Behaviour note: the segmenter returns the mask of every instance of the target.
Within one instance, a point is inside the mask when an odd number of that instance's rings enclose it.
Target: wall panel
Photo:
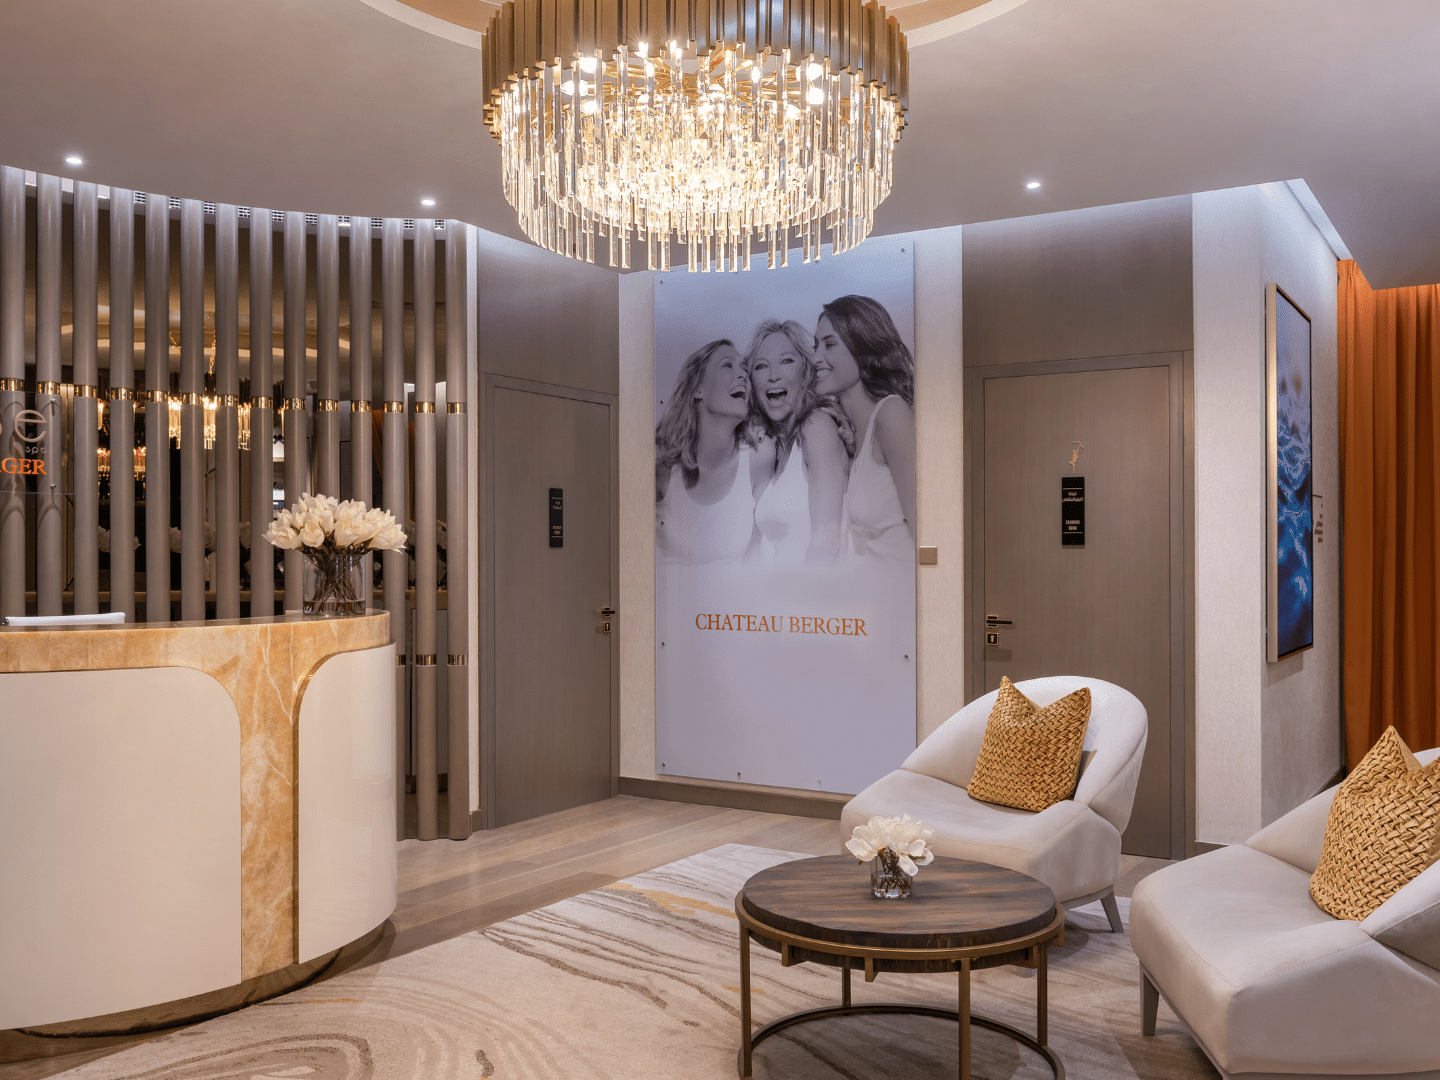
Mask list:
[[[1192,340],[1190,195],[1170,198],[963,226],[965,311],[963,336],[966,367],[1188,350]]]

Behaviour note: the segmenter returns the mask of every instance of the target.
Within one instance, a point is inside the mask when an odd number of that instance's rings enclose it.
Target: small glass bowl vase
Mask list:
[[[871,881],[873,894],[878,898],[887,899],[903,899],[911,896],[913,877],[900,868],[898,855],[892,848],[886,848],[873,859],[871,865]]]
[[[365,601],[363,583],[363,551],[348,552],[305,551],[303,586],[304,602],[304,614],[308,616],[335,616],[364,615]]]

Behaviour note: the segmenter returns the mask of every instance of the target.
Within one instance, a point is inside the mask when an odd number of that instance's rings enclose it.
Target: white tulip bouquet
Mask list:
[[[275,547],[289,550],[343,552],[363,552],[369,550],[403,550],[407,544],[404,531],[389,512],[381,508],[368,509],[363,502],[348,500],[342,502],[329,496],[304,493],[290,509],[277,512],[264,537]]]
[[[365,606],[365,584],[361,579],[362,558],[368,551],[405,550],[406,534],[390,513],[380,508],[367,508],[363,502],[347,500],[343,502],[329,496],[304,493],[290,509],[278,511],[264,536],[275,548],[301,551],[308,563],[305,591],[305,614],[362,614]]]
[[[877,897],[891,899],[909,896],[911,889],[911,880],[918,872],[919,868],[930,864],[935,857],[927,844],[935,834],[918,820],[911,819],[907,813],[900,817],[873,817],[864,825],[856,826],[845,848],[860,862],[872,861],[872,889]]]

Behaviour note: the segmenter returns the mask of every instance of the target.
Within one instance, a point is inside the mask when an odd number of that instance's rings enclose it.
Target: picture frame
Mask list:
[[[1266,440],[1267,455],[1266,560],[1267,609],[1266,634],[1267,661],[1273,662],[1314,647],[1314,591],[1312,326],[1310,317],[1277,283],[1265,286]]]

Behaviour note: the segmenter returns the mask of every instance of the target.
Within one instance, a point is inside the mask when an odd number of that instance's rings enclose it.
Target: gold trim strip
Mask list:
[[[240,403],[240,398],[236,395],[223,395],[218,398],[218,405],[221,407],[238,407]]]
[[[36,393],[44,395],[59,395],[62,383],[57,382],[48,381],[37,383]]]
[[[98,387],[84,384],[76,384],[74,390],[75,396],[82,398],[98,398]]]
[[[367,412],[371,411],[371,403],[367,400],[357,400],[351,402],[351,412],[356,413]]]
[[[404,413],[404,402],[400,401],[385,401],[383,404],[383,411],[386,413]]]
[[[467,666],[469,657],[465,654],[448,654],[447,660],[448,666],[456,667]]]
[[[182,405],[202,405],[204,401],[203,395],[199,393],[183,393],[177,396],[179,401]]]
[[[0,392],[24,392],[25,388],[24,379],[10,378],[0,379]]]
[[[397,667],[404,667],[407,662],[407,657],[403,654],[397,654]]]
[[[284,403],[283,409],[287,411],[306,411],[306,400],[303,398],[287,398]]]
[[[319,399],[316,403],[316,412],[335,412],[339,411],[339,404],[338,400],[332,399]]]
[[[416,666],[436,666],[437,660],[437,654],[416,654],[414,658],[414,662]]]
[[[137,400],[145,402],[168,404],[169,397],[166,391],[162,390],[156,390],[154,391],[141,391],[137,396]]]
[[[267,396],[252,397],[250,404],[252,408],[270,410],[274,409],[274,403],[272,398]]]
[[[447,413],[454,414],[462,414],[467,411],[466,402],[447,402]]]
[[[113,387],[110,391],[110,400],[114,401],[134,399],[134,393],[132,389],[128,387]]]
[[[435,412],[435,403],[427,401],[416,401],[414,407],[414,411],[418,414],[426,414]]]

